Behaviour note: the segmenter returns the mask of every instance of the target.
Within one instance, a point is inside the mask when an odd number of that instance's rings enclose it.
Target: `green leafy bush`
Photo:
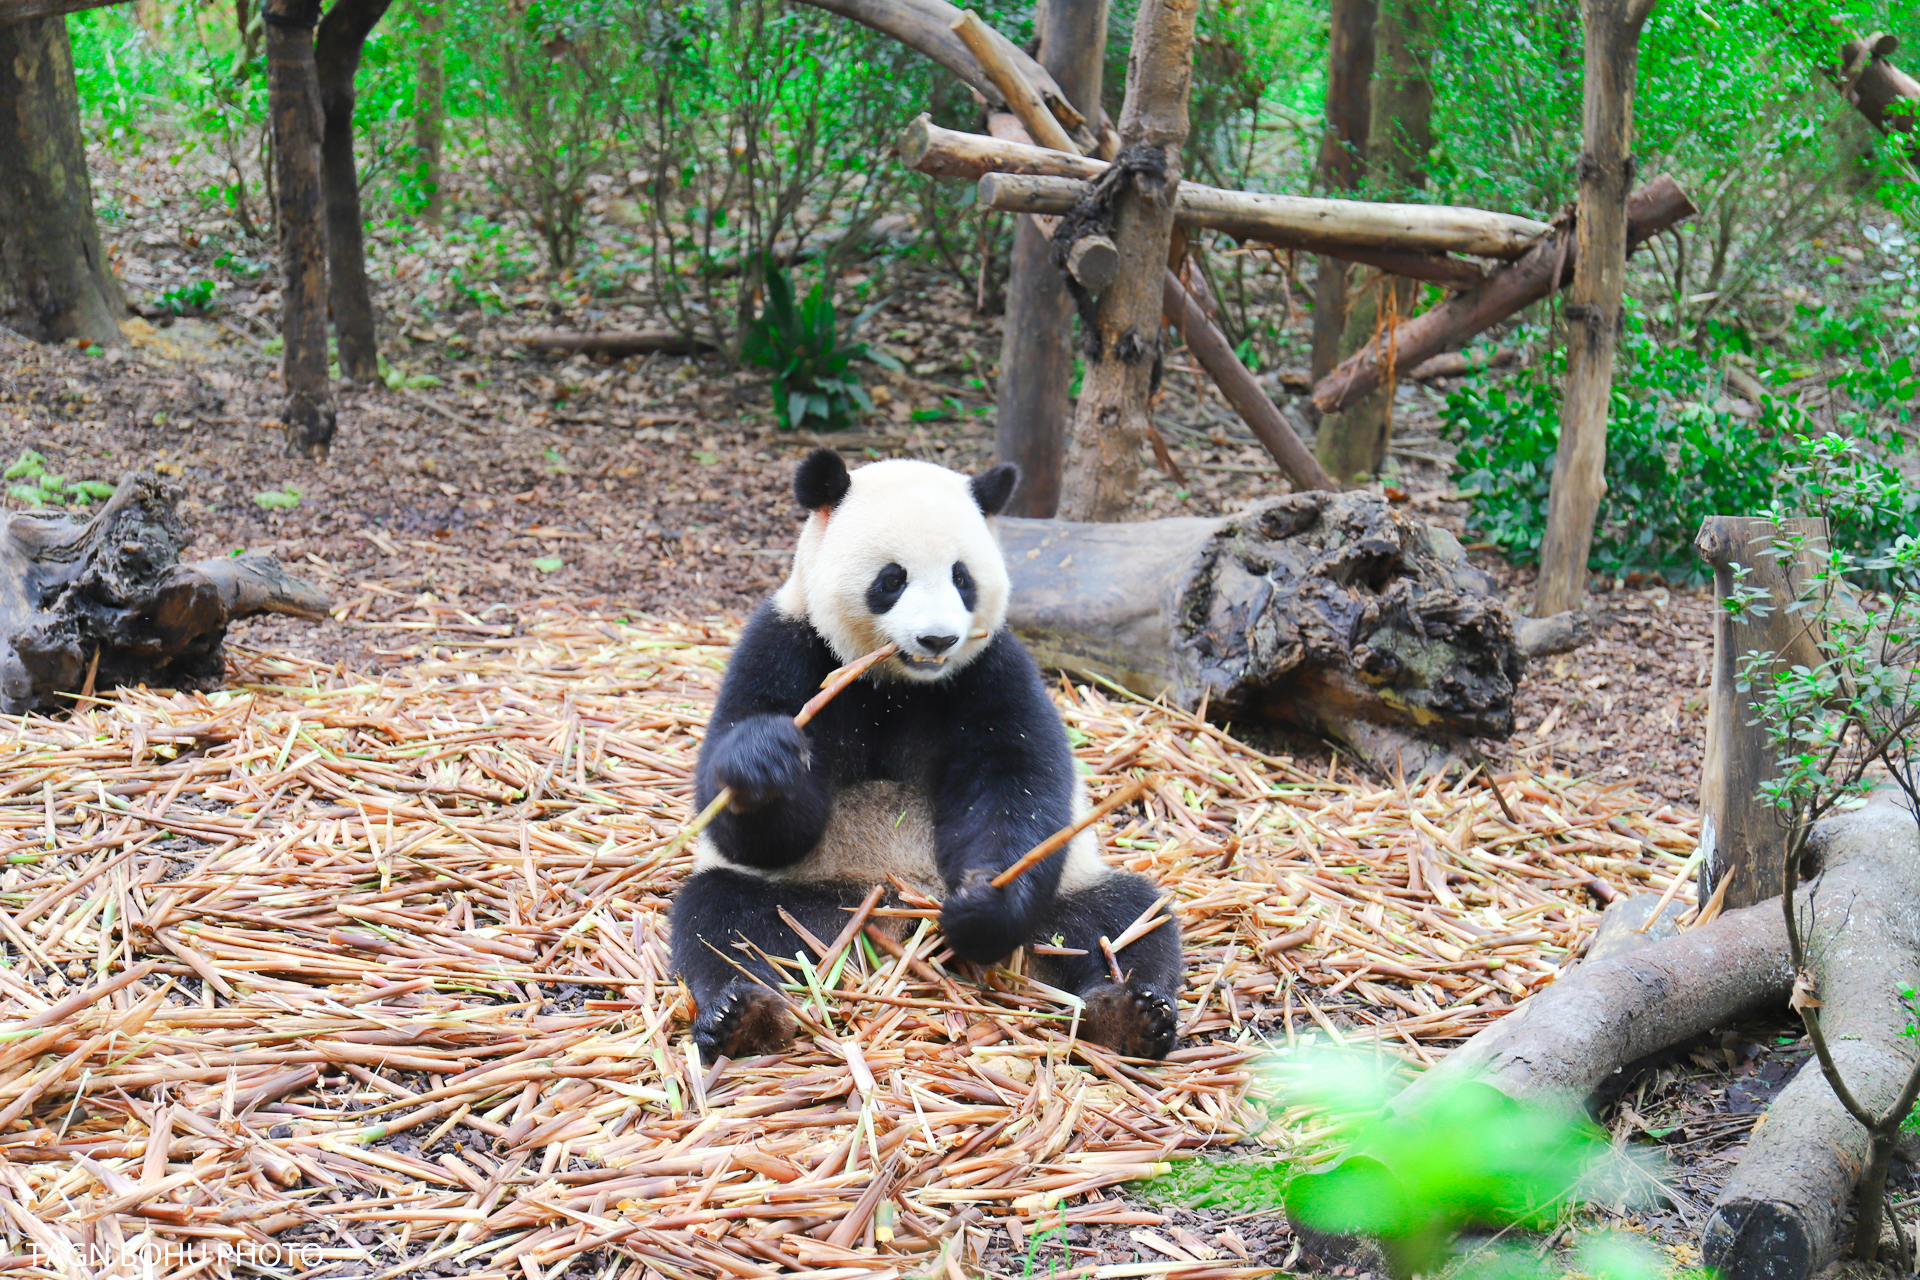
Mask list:
[[[885,367],[899,368],[897,361],[858,342],[843,342],[838,332],[835,309],[824,282],[816,284],[804,301],[796,305],[791,281],[785,272],[770,267],[766,272],[766,310],[750,325],[743,344],[742,359],[773,372],[772,393],[779,428],[793,431],[813,424],[824,430],[842,430],[852,425],[860,412],[871,411],[872,403],[850,364],[861,357]]]
[[[1609,405],[1605,490],[1597,520],[1588,567],[1613,577],[1645,572],[1675,583],[1705,580],[1707,569],[1691,547],[1701,523],[1710,514],[1751,514],[1778,502],[1791,507],[1805,496],[1798,487],[1809,473],[1792,467],[1801,437],[1812,428],[1796,407],[1765,396],[1757,420],[1745,420],[1722,406],[1723,384],[1717,361],[1688,346],[1661,343],[1630,316]],[[1442,435],[1458,444],[1455,481],[1472,499],[1470,529],[1521,564],[1538,561],[1557,442],[1565,355],[1560,350],[1508,379],[1475,378],[1449,396],[1442,418]],[[1874,467],[1888,493],[1883,502],[1834,532],[1847,545],[1874,547],[1920,528],[1920,501],[1888,462],[1863,457],[1862,465]],[[1888,455],[1902,448],[1899,436],[1888,430],[1870,439],[1875,451]],[[1865,433],[1874,429],[1864,418],[1854,425]]]

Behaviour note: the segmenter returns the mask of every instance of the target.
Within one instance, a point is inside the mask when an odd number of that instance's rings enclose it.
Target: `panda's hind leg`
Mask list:
[[[758,952],[785,959],[808,949],[781,914],[782,908],[816,937],[832,938],[845,926],[846,908],[859,905],[860,893],[840,886],[782,884],[720,867],[698,872],[675,892],[671,912],[671,954],[674,970],[688,983],[697,1009],[692,1036],[705,1062],[785,1051],[799,1029],[789,1001],[777,989],[782,979]]]
[[[1176,1003],[1183,980],[1184,967],[1177,922],[1173,918],[1121,949],[1114,957],[1124,980],[1116,983],[1099,940],[1117,938],[1161,896],[1142,876],[1112,872],[1062,892],[1033,941],[1080,950],[1082,955],[1034,954],[1029,962],[1039,980],[1072,992],[1086,1002],[1079,1032],[1084,1038],[1133,1057],[1161,1060],[1173,1049],[1176,1038]]]

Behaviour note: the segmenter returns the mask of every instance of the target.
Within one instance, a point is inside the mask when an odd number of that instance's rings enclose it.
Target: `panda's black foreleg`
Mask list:
[[[1133,874],[1115,873],[1059,897],[1033,941],[1058,944],[1085,952],[1080,955],[1034,954],[1030,962],[1039,980],[1074,993],[1086,1002],[1079,1033],[1086,1039],[1138,1058],[1163,1059],[1175,1045],[1177,1000],[1183,981],[1184,967],[1177,922],[1171,919],[1118,951],[1115,958],[1124,981],[1117,983],[1098,940],[1117,938],[1161,896],[1150,882]]]
[[[850,886],[776,884],[758,876],[718,868],[696,873],[675,892],[671,910],[671,956],[675,971],[687,982],[697,1007],[692,1036],[705,1061],[782,1052],[799,1029],[789,1001],[777,988],[782,979],[758,952],[783,958],[808,952],[806,946],[780,913],[782,908],[816,937],[831,939],[846,925],[847,908],[857,906],[862,894]],[[744,938],[760,950],[739,945]]]

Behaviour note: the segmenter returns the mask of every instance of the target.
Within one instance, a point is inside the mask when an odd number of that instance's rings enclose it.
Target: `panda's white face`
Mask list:
[[[969,663],[986,646],[1005,618],[1009,582],[1001,551],[968,477],[929,463],[892,459],[844,473],[844,493],[834,505],[817,507],[800,534],[791,574],[776,597],[776,606],[786,617],[806,618],[845,663],[892,641],[900,652],[882,668],[914,680],[937,681]]]

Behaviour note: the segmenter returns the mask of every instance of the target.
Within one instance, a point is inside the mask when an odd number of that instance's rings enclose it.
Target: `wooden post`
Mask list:
[[[1588,557],[1599,503],[1604,490],[1605,436],[1615,353],[1623,319],[1621,304],[1627,248],[1627,196],[1633,180],[1632,107],[1640,32],[1655,0],[1582,0],[1584,47],[1583,149],[1578,164],[1580,187],[1575,274],[1565,312],[1568,323],[1568,368],[1534,611],[1538,617],[1576,608],[1584,596]]]
[[[289,433],[289,452],[318,458],[329,451],[337,420],[328,375],[327,326],[327,238],[324,218],[320,136],[322,119],[314,53],[314,35],[319,17],[320,0],[264,0],[269,96],[281,245],[284,420]]]
[[[1379,0],[1374,27],[1374,58],[1365,157],[1369,196],[1397,201],[1425,187],[1425,167],[1432,143],[1432,87],[1426,69],[1431,52],[1431,0]],[[1321,417],[1315,446],[1318,458],[1335,479],[1348,483],[1379,472],[1388,454],[1398,379],[1408,367],[1391,360],[1393,375],[1348,409]],[[1376,270],[1347,299],[1347,314],[1336,354],[1340,359],[1388,334],[1412,312],[1418,291],[1413,281]],[[1359,277],[1348,271],[1349,287]]]
[[[1374,66],[1375,0],[1331,0],[1325,130],[1319,162],[1321,179],[1331,192],[1357,191],[1363,183],[1371,109],[1371,84]],[[1348,263],[1323,256],[1317,266],[1311,374],[1316,382],[1339,364],[1347,310]]]
[[[1017,220],[1004,329],[996,438],[996,459],[1018,463],[1023,478],[1007,509],[1007,515],[1045,518],[1058,509],[1070,408],[1072,300],[1051,257],[1051,240],[1031,216]],[[1050,0],[1040,8],[1038,61],[1057,81],[1074,106],[1091,121],[1099,120],[1108,5],[1105,0]]]
[[[390,0],[334,0],[319,23],[315,46],[315,65],[324,117],[322,143],[332,315],[338,339],[339,362],[344,377],[367,384],[378,377],[378,354],[375,316],[366,272],[362,214],[353,139],[354,81],[366,38],[389,7]]]
[[[438,225],[445,209],[443,153],[445,77],[443,0],[415,0],[417,34],[415,77],[414,143],[419,157],[419,181],[427,196],[423,215],[430,224]]]
[[[1189,127],[1188,109],[1197,0],[1143,0],[1136,17],[1125,104],[1120,124],[1121,164],[1132,156],[1135,167],[1114,198],[1112,235],[1121,258],[1120,274],[1098,301],[1093,351],[1088,357],[1062,486],[1061,515],[1076,520],[1113,520],[1132,507],[1146,433],[1148,393],[1161,358],[1163,285],[1181,169],[1181,152]],[[1157,175],[1136,166],[1150,158],[1159,162]]]
[[[1774,752],[1765,727],[1756,723],[1750,695],[1739,690],[1739,669],[1750,651],[1778,653],[1781,669],[1795,664],[1816,665],[1821,661],[1818,638],[1808,633],[1804,614],[1786,609],[1818,568],[1826,549],[1827,527],[1823,519],[1790,520],[1785,528],[1805,536],[1799,558],[1783,564],[1773,550],[1777,526],[1757,518],[1719,516],[1706,519],[1694,545],[1713,568],[1717,600],[1733,594],[1737,565],[1746,567],[1746,584],[1766,590],[1773,608],[1765,617],[1733,618],[1722,605],[1714,615],[1714,653],[1701,793],[1702,812],[1700,898],[1703,903],[1730,876],[1724,905],[1727,910],[1750,906],[1782,892],[1782,861],[1789,833],[1777,809],[1760,795],[1760,787],[1775,776]]]

